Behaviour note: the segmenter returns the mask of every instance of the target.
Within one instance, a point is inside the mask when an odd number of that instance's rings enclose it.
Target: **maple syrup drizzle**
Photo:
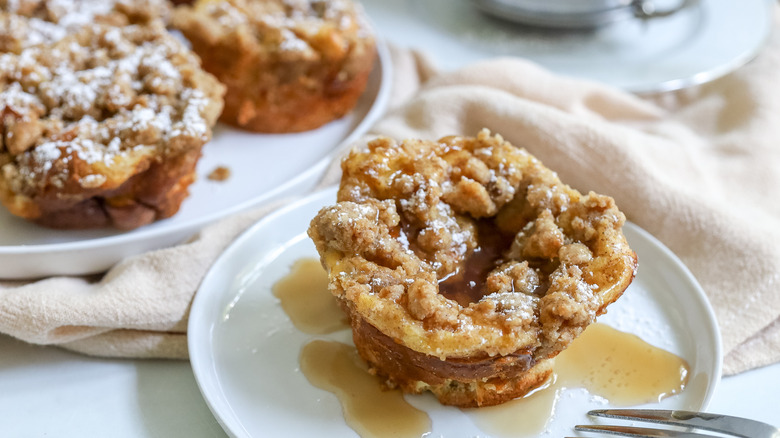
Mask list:
[[[415,408],[408,403],[399,389],[389,390],[383,389],[378,378],[369,373],[366,365],[359,356],[355,347],[334,341],[314,340],[304,346],[301,353],[300,362],[302,372],[313,385],[335,394],[342,404],[343,414],[347,424],[363,438],[422,437],[431,432],[431,419],[425,412]]]
[[[484,220],[476,221],[477,246],[466,258],[459,269],[439,281],[439,292],[445,297],[453,300],[465,308],[470,304],[479,301],[486,293],[485,283],[488,273],[501,263],[504,252],[510,248],[514,237],[505,235],[492,221]]]
[[[584,387],[590,393],[606,399],[614,406],[627,406],[653,402],[681,392],[688,383],[689,366],[682,358],[651,345],[634,335],[622,332],[600,323],[590,325],[566,350],[557,356],[553,376],[546,384],[523,397],[498,406],[463,410],[482,431],[497,437],[526,437],[540,434],[554,414],[556,400],[565,388]],[[424,436],[431,431],[431,420],[427,414],[412,407],[398,390],[383,391],[380,380],[370,374],[354,347],[339,342],[314,340],[304,346],[299,357],[302,372],[312,384],[337,395],[342,405],[345,420],[361,437],[381,438],[399,436]],[[307,333],[322,334],[349,328],[343,313],[327,289],[327,277],[317,259],[302,259],[295,263],[289,274],[274,286],[274,293],[282,299],[284,309],[298,328]]]
[[[600,322],[591,325],[561,353],[555,359],[554,374],[546,386],[526,396],[498,406],[469,410],[468,414],[480,429],[497,437],[516,437],[535,436],[543,431],[547,422],[554,414],[556,400],[565,388],[584,387],[589,393],[607,399],[612,406],[629,406],[658,401],[667,397],[681,392],[687,384],[689,366],[683,359],[665,350],[650,345],[635,335],[619,331]]]
[[[273,293],[280,301],[283,309],[293,323],[300,331],[310,334],[326,334],[349,328],[347,317],[339,307],[337,301],[327,289],[328,282],[327,273],[321,265],[319,260],[311,258],[303,258],[294,263],[289,274],[273,285],[272,289]]]
[[[555,366],[561,385],[568,387],[584,386],[590,393],[606,398],[612,405],[625,406],[656,402],[682,391],[687,383],[690,366],[679,356],[647,343],[635,335],[619,331],[604,324],[597,323],[592,325],[564,351],[560,354]]]
[[[304,345],[299,358],[301,370],[313,385],[335,394],[341,402],[345,422],[363,438],[420,437],[431,431],[431,420],[427,414],[411,406],[404,398],[400,390],[384,391],[379,379],[369,374],[366,366],[353,346],[331,341],[315,340]],[[326,334],[349,329],[347,318],[327,288],[327,276],[318,259],[304,258],[294,263],[289,274],[277,282],[272,288],[275,296],[279,298],[284,310],[299,330],[311,334]]]
[[[493,436],[500,437],[515,437],[536,436],[543,432],[548,422],[554,415],[555,404],[559,393],[556,383],[556,376],[554,375],[544,384],[523,397],[495,406],[467,409],[463,410],[481,430]]]

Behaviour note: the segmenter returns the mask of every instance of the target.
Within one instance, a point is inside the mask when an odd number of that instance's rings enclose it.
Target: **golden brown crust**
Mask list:
[[[369,365],[369,372],[384,378],[385,385],[392,388],[397,387],[408,393],[420,393],[427,391],[434,393],[443,404],[464,407],[472,407],[496,405],[521,396],[543,384],[552,373],[552,359],[536,361],[529,352],[520,352],[498,357],[480,356],[442,360],[436,357],[417,352],[395,341],[365,321],[359,314],[349,311],[354,341],[360,355]]]
[[[187,188],[195,178],[194,171],[202,146],[211,138],[211,129],[221,109],[223,88],[213,77],[199,68],[197,58],[158,24],[118,27],[103,25],[85,26],[52,44],[28,47],[19,55],[9,53],[0,55],[0,115],[2,119],[0,143],[0,200],[13,214],[47,226],[59,228],[86,228],[110,225],[122,229],[130,229],[174,214],[187,194]]]
[[[383,137],[351,152],[342,164],[343,173],[336,206],[323,208],[313,220],[309,232],[329,273],[329,287],[351,313],[356,344],[379,374],[409,390],[419,380],[446,402],[464,397],[449,396],[447,388],[476,397],[471,404],[497,403],[533,387],[545,372],[545,364],[529,372],[530,368],[555,356],[625,290],[635,275],[636,259],[621,231],[625,219],[611,198],[593,193],[583,195],[562,183],[557,176],[526,152],[483,130],[476,138],[448,137],[433,141],[408,140],[398,143]],[[468,380],[451,374],[445,386],[430,376],[417,380],[385,362],[392,355],[362,333],[363,322],[393,341],[396,355],[405,349],[436,360],[426,362],[432,375],[447,367],[439,363],[479,363]],[[509,373],[498,365],[509,363]],[[526,367],[518,358],[527,355]]]
[[[192,43],[193,50],[201,56],[204,68],[215,75],[227,88],[225,109],[220,120],[238,127],[258,132],[279,133],[310,130],[341,117],[351,110],[364,90],[375,59],[374,40],[355,5],[349,0],[283,2],[279,0],[200,0],[193,7],[183,6],[175,10],[173,23]]]
[[[76,203],[60,201],[57,197],[50,199],[39,198],[35,201],[40,214],[32,220],[38,224],[52,228],[65,229],[75,229],[94,228],[111,226],[118,229],[129,230],[175,214],[183,201],[188,195],[188,187],[195,179],[195,167],[200,156],[200,148],[194,148],[186,152],[162,161],[155,161],[150,164],[149,168],[134,175],[115,189],[106,191]]]

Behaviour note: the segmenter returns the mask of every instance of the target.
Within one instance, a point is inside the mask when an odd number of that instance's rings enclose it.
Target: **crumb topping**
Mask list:
[[[235,33],[250,36],[257,41],[259,50],[285,53],[290,52],[313,57],[317,53],[339,52],[342,57],[347,48],[348,42],[336,34],[346,35],[355,32],[361,38],[368,37],[367,25],[356,11],[356,7],[353,2],[344,0],[273,0],[269,1],[239,0],[211,1],[199,1],[195,9],[209,18],[210,23],[220,28],[219,33]]]
[[[66,35],[78,31],[81,27],[98,23],[119,26],[130,24],[141,24],[164,20],[169,13],[167,3],[153,0],[0,0],[0,52],[8,52],[19,53],[25,48],[41,44],[51,44],[63,39]]]
[[[231,172],[230,168],[223,166],[219,166],[209,173],[208,178],[209,180],[222,182],[228,180],[230,177],[232,172]]]
[[[584,195],[569,187],[531,155],[483,129],[476,138],[448,137],[435,141],[377,139],[350,153],[342,163],[343,175],[336,205],[320,210],[308,230],[329,272],[331,291],[368,322],[411,349],[445,359],[482,354],[491,356],[530,351],[539,360],[558,353],[627,287],[634,274],[635,259],[621,231],[625,219],[610,197],[591,193]]]

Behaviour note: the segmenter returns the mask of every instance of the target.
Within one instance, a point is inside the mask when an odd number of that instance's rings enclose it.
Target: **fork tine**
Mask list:
[[[728,433],[738,437],[748,438],[765,437],[780,437],[778,429],[768,424],[753,420],[723,415],[677,410],[618,409],[607,409],[589,411],[587,415],[610,418],[652,422],[656,423],[699,428],[724,433]]]
[[[605,425],[579,425],[574,427],[576,431],[580,431],[601,433],[632,437],[645,438],[719,438],[712,435],[707,435],[684,431],[665,429],[644,428],[629,426]]]

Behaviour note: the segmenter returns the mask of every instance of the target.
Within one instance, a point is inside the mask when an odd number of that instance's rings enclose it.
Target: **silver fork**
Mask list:
[[[576,431],[592,432],[634,437],[698,438],[706,437],[718,438],[714,436],[693,432],[697,429],[702,429],[738,437],[749,438],[780,438],[780,429],[762,422],[737,417],[706,413],[677,410],[616,409],[588,411],[588,415],[598,417],[656,423],[681,427],[685,429],[663,429],[616,425],[578,425],[574,427]]]

